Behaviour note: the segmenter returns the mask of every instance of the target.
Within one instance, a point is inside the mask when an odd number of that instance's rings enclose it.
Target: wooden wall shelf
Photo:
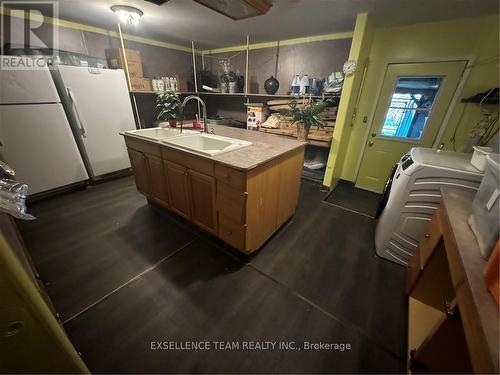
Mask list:
[[[319,147],[330,148],[333,136],[332,134],[328,135],[310,133],[308,137],[308,144]],[[287,129],[273,128],[266,128],[260,127],[259,131],[271,134],[296,138],[297,136],[297,132],[296,128]]]
[[[196,92],[179,92],[179,95],[207,95],[218,96],[241,97],[252,97],[275,98],[289,98],[291,99],[295,98],[299,99],[304,96],[300,96],[285,94],[276,94],[270,95],[272,94],[250,93],[247,94],[243,93],[228,93],[206,92]],[[338,99],[341,97],[338,95],[314,95],[310,98],[316,99],[329,98],[333,98]],[[131,94],[156,94],[156,91],[130,91]],[[304,97],[309,97],[307,95]]]

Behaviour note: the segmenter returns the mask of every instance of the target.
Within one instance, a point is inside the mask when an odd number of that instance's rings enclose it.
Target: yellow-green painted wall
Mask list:
[[[415,62],[422,61],[437,61],[468,57],[474,58],[475,62],[466,81],[460,98],[469,96],[499,85],[499,19],[498,15],[483,17],[471,18],[440,22],[418,24],[401,27],[385,28],[378,28],[374,30],[368,58],[369,62],[356,116],[352,124],[347,124],[350,118],[337,116],[336,131],[349,125],[350,130],[341,136],[342,145],[333,144],[329,160],[328,171],[333,171],[333,177],[354,181],[360,153],[362,149],[366,130],[371,124],[371,116],[385,71],[388,62],[407,61]],[[456,150],[461,149],[472,126],[479,120],[480,110],[476,105],[468,104],[457,135]],[[450,140],[463,110],[463,104],[458,103],[454,110],[442,139],[446,149],[454,149]],[[345,149],[344,158],[333,155]],[[351,94],[348,98],[350,106],[356,95]],[[325,186],[332,180],[332,175],[327,181],[325,177]],[[368,116],[368,123],[363,122],[363,116]],[[359,69],[356,75],[363,74]],[[354,38],[358,35],[355,29]],[[339,107],[339,115],[343,113]]]
[[[328,186],[332,186],[335,180],[340,176],[345,157],[348,152],[353,114],[358,97],[359,89],[363,79],[363,75],[368,59],[373,31],[369,17],[367,13],[362,13],[357,16],[349,57],[349,60],[355,60],[357,63],[356,73],[349,77],[345,77],[340,104],[338,110],[334,133],[327,164],[323,185]]]

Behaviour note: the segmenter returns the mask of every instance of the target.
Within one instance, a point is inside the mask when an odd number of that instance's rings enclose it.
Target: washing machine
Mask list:
[[[386,186],[386,190],[384,194],[386,198],[385,207],[380,207],[381,212],[375,232],[375,242],[376,252],[379,256],[406,267],[416,250],[421,237],[428,223],[436,211],[441,201],[440,187],[450,187],[477,191],[484,173],[470,164],[471,154],[443,151],[427,148],[417,147],[411,149],[409,153],[403,156],[393,170]]]

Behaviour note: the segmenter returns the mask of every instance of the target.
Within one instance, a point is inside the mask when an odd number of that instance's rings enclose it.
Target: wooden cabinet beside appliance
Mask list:
[[[302,166],[304,157],[304,147],[302,146],[249,170],[243,170],[221,164],[216,161],[153,142],[125,135],[138,190],[151,200],[177,213],[201,228],[215,235],[236,249],[249,254],[258,249],[294,212],[298,201]],[[164,164],[160,174],[159,160]],[[161,198],[162,194],[166,194],[169,199]]]
[[[480,255],[476,239],[468,224],[467,220],[471,212],[474,193],[455,188],[441,188],[442,203],[430,222],[419,244],[419,248],[409,266],[407,283],[409,300],[408,319],[408,356],[411,373],[499,373],[499,343],[500,329],[498,319],[499,309],[494,299],[487,291],[483,274],[486,262]]]

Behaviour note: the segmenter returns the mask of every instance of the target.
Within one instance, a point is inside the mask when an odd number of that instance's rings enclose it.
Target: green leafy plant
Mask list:
[[[227,76],[229,82],[236,82],[237,80],[237,76],[235,72],[231,71],[230,70]]]
[[[320,116],[324,110],[327,104],[327,101],[324,102],[311,100],[303,104],[298,104],[297,100],[293,99],[289,104],[290,109],[289,114],[293,119],[292,124],[296,122],[303,123],[305,127],[315,126],[323,128],[326,124],[324,120]]]
[[[219,81],[222,84],[228,84],[229,82],[229,75],[224,72],[225,71],[220,71],[218,75]]]
[[[160,110],[158,117],[157,116],[158,120],[166,121],[170,121],[180,119],[182,118],[180,111],[181,106],[181,102],[179,96],[176,92],[172,91],[166,91],[158,94],[156,108],[159,108]]]

